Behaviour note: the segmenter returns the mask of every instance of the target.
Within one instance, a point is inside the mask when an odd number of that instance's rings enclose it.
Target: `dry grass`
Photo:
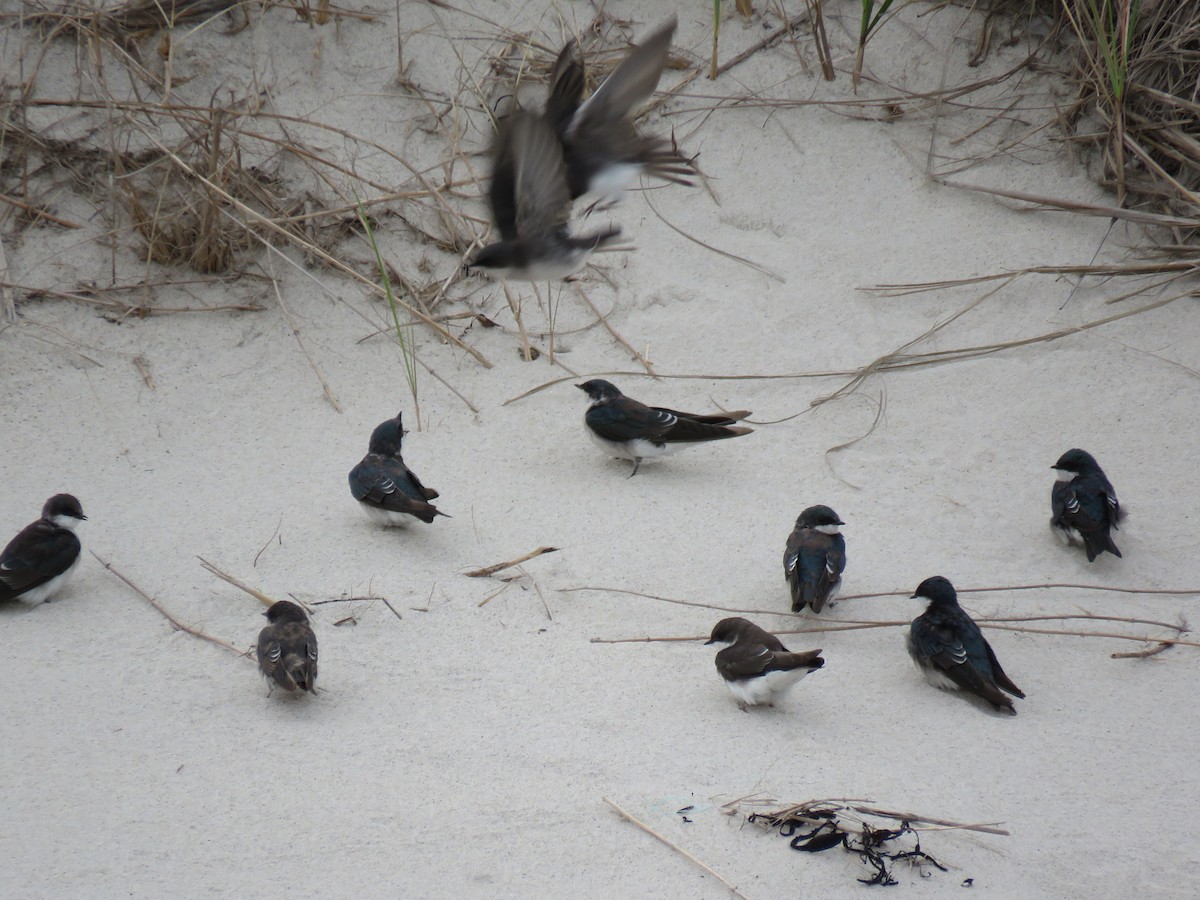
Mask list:
[[[451,51],[460,54],[461,79],[449,90],[431,90],[414,81],[404,67],[404,34],[398,32],[399,84],[418,130],[442,142],[441,159],[417,165],[385,146],[317,119],[283,115],[258,83],[200,98],[173,65],[177,29],[218,31],[229,39],[264,16],[296,15],[313,27],[368,15],[318,1],[287,5],[258,0],[133,0],[111,8],[82,2],[33,5],[1,19],[17,22],[26,39],[19,65],[7,65],[0,91],[0,232],[9,237],[31,227],[83,228],[76,215],[58,209],[56,199],[71,192],[99,208],[110,227],[98,239],[116,253],[134,247],[148,268],[141,278],[120,279],[141,289],[135,300],[120,300],[121,287],[90,284],[66,291],[3,282],[5,307],[46,295],[107,306],[118,316],[180,311],[152,301],[155,287],[171,281],[148,269],[151,264],[224,277],[267,275],[262,254],[287,246],[300,251],[306,266],[340,274],[381,299],[381,270],[397,289],[399,312],[490,367],[490,362],[450,327],[463,313],[443,310],[447,300],[467,304],[478,318],[477,290],[485,302],[503,295],[464,278],[458,264],[486,239],[489,226],[480,198],[487,178],[482,154],[495,113],[531,83],[540,95],[564,40],[576,37],[592,89],[623,59],[643,25],[601,11],[576,34],[520,33],[444,1],[429,8]],[[1105,274],[1156,272],[1171,280],[1200,270],[1200,102],[1194,73],[1200,68],[1200,6],[1143,0],[1136,17],[1122,0],[997,0],[983,19],[970,64],[978,64],[1000,43],[1011,43],[1029,20],[1047,23],[1025,57],[999,74],[916,93],[865,80],[864,96],[845,100],[780,100],[728,93],[700,112],[698,129],[709,124],[712,110],[737,106],[789,107],[816,103],[877,120],[928,112],[935,118],[979,101],[985,123],[950,144],[984,135],[993,124],[1026,119],[1032,123],[1016,140],[997,139],[994,156],[1059,130],[1073,146],[1096,146],[1100,176],[1118,197],[1113,206],[1083,208],[1069,200],[1027,194],[1018,198],[1038,205],[1140,221],[1159,233],[1159,258]],[[787,40],[804,67],[799,42],[811,40],[825,78],[835,77],[819,1],[790,17],[767,8],[762,14],[765,36],[719,66],[719,87],[730,69]],[[431,264],[406,265],[364,252],[362,209],[370,229],[395,226],[430,251]],[[1022,108],[1022,78],[1051,66],[1075,92],[1067,106]],[[38,86],[48,54],[72,46],[80,77],[77,96],[47,96]],[[1000,345],[931,356],[906,347],[861,369],[840,396],[874,372],[994,352]],[[680,74],[664,96],[676,96],[705,70],[703,62],[677,50],[667,65]],[[354,159],[383,157],[408,174],[401,184],[383,184],[358,170]],[[462,34],[441,22],[442,10],[469,17],[482,27],[468,38],[484,50],[469,60],[461,56]],[[947,175],[988,159],[986,152],[929,174],[945,184],[1003,194],[998,188],[953,181]],[[595,319],[650,373],[650,363],[588,302]],[[514,335],[527,359],[537,353],[516,301]],[[262,309],[258,298],[207,309]],[[553,350],[556,322],[552,319],[548,360],[567,372]],[[46,126],[52,114],[74,122],[69,130]],[[807,18],[813,34],[796,33]],[[1013,99],[997,100],[1007,85]]]

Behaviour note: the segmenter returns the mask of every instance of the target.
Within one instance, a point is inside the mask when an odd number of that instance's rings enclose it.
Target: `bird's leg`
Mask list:
[[[634,465],[633,470],[628,478],[632,478],[635,474],[636,475],[641,463],[642,459],[641,457],[636,457],[634,460]]]

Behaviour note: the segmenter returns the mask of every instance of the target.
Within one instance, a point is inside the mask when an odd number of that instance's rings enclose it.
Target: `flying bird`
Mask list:
[[[718,672],[744,712],[751,705],[772,705],[806,675],[824,666],[821,649],[803,652],[791,652],[773,635],[743,617],[721,619],[714,628],[706,645],[726,644],[716,655],[715,664]]]
[[[589,395],[590,404],[584,418],[589,437],[609,455],[633,461],[634,465],[630,477],[636,474],[643,459],[674,453],[693,444],[751,434],[752,429],[735,424],[750,415],[749,411],[737,411],[716,415],[699,415],[658,407],[651,407],[625,396],[609,381],[594,379],[575,386]]]
[[[352,494],[372,520],[385,525],[404,525],[413,517],[431,524],[436,516],[447,516],[428,502],[440,496],[437,491],[424,486],[417,477],[406,465],[400,453],[404,432],[401,412],[396,417],[385,421],[375,428],[370,439],[368,453],[349,473],[349,483]]]
[[[86,517],[77,498],[69,494],[56,494],[45,502],[39,519],[23,528],[0,553],[0,601],[17,600],[31,605],[50,600],[63,588],[78,566],[81,556],[81,542],[73,531]]]
[[[1052,467],[1057,477],[1051,492],[1052,512],[1051,524],[1056,534],[1065,544],[1082,543],[1089,563],[1106,550],[1119,558],[1123,556],[1111,538],[1110,529],[1119,530],[1118,522],[1122,514],[1116,494],[1100,466],[1088,452],[1076,448],[1065,452]]]
[[[825,604],[832,601],[838,591],[846,562],[845,540],[838,529],[844,524],[829,506],[816,505],[802,511],[787,541],[783,562],[785,578],[790,586],[793,612],[799,612],[807,605],[816,613],[820,613]]]
[[[586,74],[574,40],[563,48],[552,71],[550,95],[546,102],[544,115],[553,126],[563,147],[570,199],[596,194],[602,202],[615,202],[643,173],[689,187],[696,170],[692,160],[682,155],[672,140],[639,134],[633,123],[633,111],[652,96],[665,67],[677,20],[673,17],[630,52],[586,101],[582,100]]]
[[[569,226],[572,205],[562,147],[548,118],[529,112],[517,112],[508,117],[499,127],[493,151],[493,175],[488,197],[500,240],[482,247],[468,263],[467,268],[478,268],[495,278],[526,281],[561,280],[581,270],[592,253],[619,237],[620,229],[611,225],[578,237],[572,235]]]
[[[316,693],[315,683],[318,675],[318,649],[317,640],[304,609],[290,601],[276,601],[264,614],[270,623],[260,631],[257,647],[257,657],[260,670],[264,676],[289,692],[298,690]]]
[[[569,228],[573,201],[590,193],[600,196],[595,205],[620,199],[625,190],[643,173],[689,186],[695,163],[681,155],[673,141],[641,135],[633,125],[632,111],[651,96],[665,67],[676,22],[674,17],[630,52],[589,98],[584,101],[585,73],[576,43],[572,39],[559,54],[552,71],[550,92],[540,113],[518,111],[500,122],[492,149],[492,174],[488,197],[499,240],[480,249],[467,264],[499,279],[532,281],[565,279],[583,268],[591,254],[613,243],[621,231],[611,225],[576,237]]]
[[[997,710],[1017,714],[1012,701],[1004,692],[1023,699],[1025,695],[1005,674],[994,652],[976,624],[960,606],[953,585],[941,575],[923,580],[912,597],[930,601],[927,610],[911,623],[907,641],[908,652],[929,683],[942,690],[964,690],[985,700]]]

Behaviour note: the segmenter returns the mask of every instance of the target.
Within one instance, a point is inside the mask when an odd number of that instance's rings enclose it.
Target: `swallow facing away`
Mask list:
[[[290,601],[276,601],[264,614],[270,623],[260,631],[257,647],[257,657],[260,670],[264,676],[289,692],[298,690],[316,693],[315,683],[318,675],[318,649],[317,640],[304,609]]]
[[[584,418],[589,436],[604,452],[616,457],[631,460],[634,464],[630,477],[636,474],[643,459],[671,454],[696,443],[735,437],[750,433],[753,429],[735,424],[750,415],[749,411],[740,410],[718,415],[699,415],[658,407],[650,407],[624,395],[609,381],[594,379],[575,386],[587,394],[591,401]]]
[[[787,650],[778,638],[744,618],[731,616],[718,622],[705,645],[726,644],[717,654],[715,661],[716,668],[743,711],[753,704],[773,706],[774,702],[808,674],[824,666],[820,649],[795,653]]]
[[[569,225],[572,205],[562,147],[549,120],[545,116],[519,110],[500,124],[493,150],[493,173],[488,197],[500,240],[482,247],[467,264],[467,268],[478,268],[495,278],[527,281],[562,280],[582,269],[591,253],[619,237],[620,229],[611,225],[578,237],[571,236]]]
[[[71,494],[56,494],[48,499],[42,509],[41,518],[22,529],[0,553],[0,601],[17,599],[24,603],[35,604],[49,600],[63,588],[78,565],[81,557],[81,543],[74,530],[80,522],[86,519],[79,501]]]
[[[832,509],[823,505],[816,505],[803,510],[788,538],[783,561],[785,578],[790,586],[793,612],[800,612],[807,604],[814,613],[819,613],[827,602],[831,603],[840,587],[842,573],[846,564],[845,541],[838,528],[844,524]]]
[[[995,654],[978,626],[960,606],[953,585],[945,577],[935,576],[922,581],[912,598],[928,599],[929,605],[925,612],[911,623],[907,641],[908,652],[929,683],[943,690],[964,690],[985,700],[997,710],[1017,714],[1012,701],[1004,692],[1023,699],[1025,695],[1005,674]]]
[[[1057,479],[1052,488],[1052,526],[1056,534],[1064,544],[1082,543],[1089,563],[1106,550],[1118,557],[1123,556],[1111,538],[1110,529],[1119,530],[1118,521],[1123,515],[1116,494],[1100,466],[1090,454],[1080,449],[1071,449],[1062,455],[1053,466]]]
[[[669,49],[676,25],[674,16],[629,53],[587,100],[581,102],[586,76],[574,39],[567,44],[557,59],[551,75],[551,91],[544,110],[562,145],[571,200],[590,194],[601,198],[597,202],[614,203],[644,173],[673,183],[690,186],[689,176],[696,174],[693,161],[682,155],[672,140],[642,135],[634,128],[632,112],[650,97],[658,84],[667,61]]]
[[[351,493],[372,520],[385,525],[404,525],[413,517],[431,524],[436,516],[446,516],[428,502],[440,496],[437,491],[424,486],[404,462],[401,453],[402,437],[407,433],[402,427],[402,412],[375,427],[370,439],[368,453],[348,474]]]

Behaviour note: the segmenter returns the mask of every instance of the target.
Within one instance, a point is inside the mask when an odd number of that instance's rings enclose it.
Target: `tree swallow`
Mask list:
[[[824,666],[821,649],[796,653],[788,651],[778,638],[744,618],[733,617],[721,620],[714,628],[706,645],[717,643],[728,645],[718,652],[715,661],[716,668],[743,711],[750,705],[764,704],[769,706],[808,674]]]
[[[831,602],[840,587],[841,576],[846,564],[845,541],[838,528],[844,524],[832,509],[822,504],[806,508],[797,519],[794,528],[787,541],[783,562],[785,578],[790,586],[793,612],[800,612],[807,604],[814,613],[819,613],[827,602]]]
[[[575,386],[589,395],[591,402],[585,416],[585,423],[590,437],[602,450],[613,456],[634,461],[631,477],[636,474],[643,459],[675,453],[691,444],[733,437],[751,433],[752,429],[734,424],[750,415],[750,411],[735,411],[719,415],[699,415],[646,405],[625,396],[609,381],[594,379]]]
[[[18,599],[24,603],[35,604],[50,600],[66,584],[81,559],[81,543],[74,530],[80,522],[86,519],[79,501],[71,494],[56,494],[47,500],[42,509],[41,518],[25,527],[9,542],[0,555],[0,601]]]
[[[1002,691],[1022,699],[1026,696],[1005,674],[994,653],[978,626],[960,606],[953,585],[945,577],[935,576],[922,581],[912,597],[929,600],[930,604],[924,613],[912,622],[907,639],[908,652],[929,683],[943,690],[965,690],[989,702],[996,710],[1016,714],[1013,703]]]
[[[1082,543],[1090,563],[1105,550],[1121,558],[1121,553],[1110,536],[1110,528],[1119,530],[1118,521],[1122,515],[1117,496],[1100,466],[1090,454],[1080,449],[1071,449],[1062,455],[1053,466],[1057,479],[1052,488],[1052,528],[1064,544]]]
[[[445,515],[428,502],[440,496],[437,491],[423,486],[417,477],[405,464],[401,455],[402,438],[407,433],[402,426],[402,412],[393,419],[387,420],[375,428],[371,436],[367,455],[349,472],[349,483],[352,494],[372,520],[385,525],[402,525],[408,522],[408,516],[415,517],[426,523],[432,523],[436,516]]]
[[[306,613],[300,606],[290,601],[276,601],[264,614],[270,623],[260,631],[257,647],[257,657],[261,673],[289,692],[298,689],[316,694],[315,684],[318,673],[318,644]]]
[[[696,173],[693,161],[683,156],[672,141],[638,134],[630,114],[653,94],[665,66],[676,23],[674,16],[633,50],[613,71],[587,100],[581,103],[585,72],[574,41],[569,42],[560,54],[552,72],[552,88],[544,111],[562,143],[571,200],[589,194],[600,196],[600,201],[615,201],[644,173],[678,184],[691,185],[687,177]]]
[[[571,235],[568,224],[572,206],[562,148],[547,117],[518,110],[500,125],[493,151],[493,174],[488,196],[500,240],[479,249],[466,268],[480,268],[493,277],[512,280],[534,281],[563,279],[582,269],[591,253],[619,236],[620,229],[612,225],[577,238]]]

